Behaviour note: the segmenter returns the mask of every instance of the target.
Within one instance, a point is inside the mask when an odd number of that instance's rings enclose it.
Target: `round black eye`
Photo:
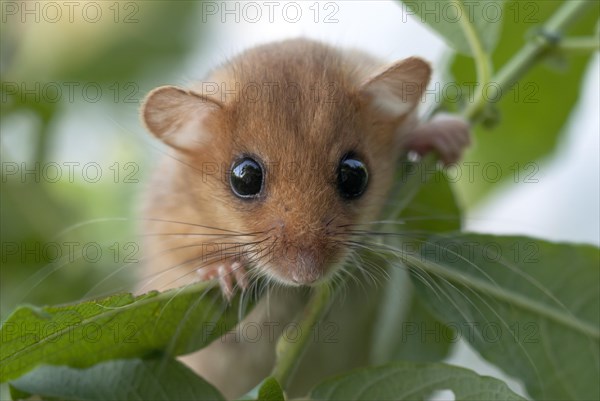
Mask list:
[[[257,196],[261,192],[263,184],[263,173],[261,165],[253,159],[249,157],[245,157],[238,160],[232,166],[230,177],[230,184],[233,191],[236,195],[242,198],[249,198]]]
[[[364,163],[356,158],[356,156],[352,154],[348,154],[342,158],[338,167],[337,176],[337,180],[338,190],[341,196],[346,199],[354,199],[360,197],[364,192],[367,186],[368,180],[368,172]]]

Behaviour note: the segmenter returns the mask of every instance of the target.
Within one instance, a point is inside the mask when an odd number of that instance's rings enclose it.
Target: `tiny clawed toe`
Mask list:
[[[230,264],[223,264],[216,266],[209,266],[198,269],[197,273],[202,281],[207,281],[217,279],[222,292],[225,298],[229,301],[231,300],[235,291],[235,287],[245,290],[248,286],[248,280],[246,276],[246,272],[244,266],[239,262],[234,262]]]

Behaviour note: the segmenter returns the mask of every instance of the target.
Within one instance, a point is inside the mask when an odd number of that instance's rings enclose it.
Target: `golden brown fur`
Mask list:
[[[345,249],[336,243],[343,238],[341,226],[372,220],[383,204],[400,150],[400,123],[407,115],[389,117],[369,105],[370,97],[363,87],[377,70],[375,62],[360,54],[361,63],[352,62],[345,53],[316,42],[298,40],[257,47],[246,52],[215,72],[203,83],[212,82],[221,90],[209,97],[219,106],[204,113],[202,126],[193,126],[199,132],[197,137],[178,147],[185,150],[163,160],[149,191],[146,218],[193,223],[244,233],[268,233],[268,239],[260,247],[268,255],[255,267],[288,284],[293,272],[308,281],[325,277],[344,257]],[[171,266],[173,274],[165,273],[159,281],[167,286],[178,286],[196,278],[192,273],[181,279],[189,270],[199,267],[198,258],[202,261],[201,246],[193,247],[201,238],[151,236],[146,247],[155,251],[186,246],[190,247],[166,252],[151,262],[151,271],[158,273]],[[264,195],[259,200],[249,201],[236,198],[229,186],[227,172],[235,158],[243,155],[257,155],[266,167]],[[350,203],[336,194],[336,169],[342,156],[351,151],[361,156],[369,171],[369,186],[364,196]],[[145,232],[223,234],[217,230],[151,221]],[[426,69],[422,85],[426,84],[429,72],[425,62],[418,65]],[[185,119],[194,114],[187,111],[175,117]],[[202,95],[202,85],[195,90]],[[239,242],[252,239],[238,237]],[[216,242],[213,237],[203,242]]]
[[[199,280],[198,272],[235,260],[240,260],[250,275],[259,273],[279,282],[307,284],[326,279],[338,270],[348,251],[344,244],[346,226],[374,220],[381,209],[391,184],[394,168],[401,151],[402,137],[414,128],[414,110],[431,74],[428,65],[419,59],[407,59],[386,69],[376,60],[359,52],[346,52],[309,40],[293,40],[252,48],[215,71],[204,81],[187,90],[171,87],[157,89],[149,95],[143,110],[143,118],[149,130],[174,149],[168,157],[163,158],[149,187],[144,214],[147,221],[144,231],[148,239],[145,245],[148,263],[141,289],[163,289],[182,285]],[[273,343],[263,341],[259,344],[214,344],[187,361],[231,398],[247,390],[268,373],[273,360]],[[260,198],[248,201],[235,196],[230,187],[227,173],[235,159],[244,155],[257,156],[265,166],[265,187]],[[368,188],[361,198],[349,201],[341,198],[336,190],[336,168],[346,152],[354,152],[366,163],[369,173]],[[282,325],[293,317],[293,307],[282,301],[272,302],[271,319],[281,319]],[[252,315],[259,322],[267,313],[264,303]]]

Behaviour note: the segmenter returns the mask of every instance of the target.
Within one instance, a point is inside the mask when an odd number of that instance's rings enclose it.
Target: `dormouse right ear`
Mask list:
[[[427,62],[417,57],[410,57],[392,65],[382,72],[371,78],[361,87],[361,94],[366,97],[371,106],[380,114],[391,119],[397,119],[412,112],[417,106],[428,84],[431,74],[431,68]]]
[[[144,100],[141,110],[141,117],[148,130],[155,136],[174,148],[185,150],[203,142],[201,122],[211,113],[222,108],[221,104],[214,100],[191,91],[172,86],[162,86],[151,91]]]

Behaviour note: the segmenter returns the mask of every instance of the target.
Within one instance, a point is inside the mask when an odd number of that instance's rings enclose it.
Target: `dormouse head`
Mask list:
[[[225,228],[251,234],[246,239],[247,251],[240,257],[257,271],[288,285],[309,285],[322,281],[337,271],[349,254],[354,235],[361,225],[376,219],[384,203],[393,178],[394,168],[401,151],[402,136],[414,119],[415,111],[430,77],[430,66],[419,58],[408,58],[382,69],[366,55],[345,53],[317,42],[294,40],[258,47],[245,52],[217,70],[205,81],[189,89],[168,86],[157,88],[149,94],[142,108],[142,117],[149,131],[176,151],[171,166],[186,177],[185,184],[168,190],[193,192],[194,196],[186,198],[198,212],[193,218],[196,224],[208,220]]]

